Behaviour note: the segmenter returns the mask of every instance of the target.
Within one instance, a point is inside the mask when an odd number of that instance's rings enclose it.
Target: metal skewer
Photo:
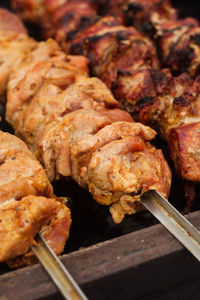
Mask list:
[[[183,245],[200,261],[200,232],[183,216],[161,195],[157,191],[151,190],[142,195],[141,199],[144,206],[164,225]]]
[[[88,299],[81,290],[58,257],[48,245],[44,239],[40,234],[38,234],[35,239],[37,243],[37,245],[32,245],[31,249],[52,279],[62,294],[65,299],[70,300],[86,300]]]

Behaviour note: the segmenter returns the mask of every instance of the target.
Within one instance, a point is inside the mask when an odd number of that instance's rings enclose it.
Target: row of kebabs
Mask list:
[[[128,114],[118,109],[118,104],[110,92],[100,80],[89,77],[87,67],[88,61],[82,57],[66,56],[54,41],[38,43],[28,37],[19,21],[12,15],[13,22],[2,22],[1,43],[1,94],[3,99],[7,89],[7,119],[14,127],[17,135],[24,139],[32,151],[44,166],[50,181],[65,176],[71,176],[82,186],[88,188],[99,203],[109,205],[114,221],[118,224],[123,218],[125,213],[131,214],[140,209],[138,203],[141,193],[150,188],[158,189],[165,197],[168,195],[171,177],[169,169],[161,153],[148,143],[156,134],[153,130],[133,121]],[[53,35],[67,52],[84,55],[89,58],[92,74],[99,76],[113,92],[117,99],[139,120],[157,129],[168,142],[177,171],[184,179],[194,182],[199,182],[199,111],[198,106],[199,78],[192,79],[186,74],[174,78],[168,69],[161,70],[155,47],[152,41],[132,27],[125,27],[128,23],[144,31],[158,43],[163,63],[172,67],[173,72],[188,70],[191,75],[198,74],[198,24],[194,19],[176,20],[177,14],[168,1],[121,1],[110,1],[107,10],[116,16],[99,17],[96,10],[104,5],[103,1],[91,5],[90,1],[14,1],[15,6],[25,16],[42,24],[44,36]],[[3,12],[1,20],[8,18],[7,13]],[[12,256],[20,255],[12,252]]]
[[[5,10],[0,10],[0,88],[2,102],[6,103],[6,118],[12,125],[17,135],[25,141],[32,152],[45,168],[46,176],[41,166],[34,158],[22,141],[6,133],[0,133],[1,140],[0,145],[1,152],[0,177],[1,190],[0,197],[0,262],[18,257],[15,261],[9,261],[10,265],[18,266],[32,261],[32,254],[28,251],[33,241],[35,234],[41,229],[45,238],[57,254],[61,253],[68,235],[71,221],[69,209],[65,206],[62,199],[58,199],[53,195],[52,188],[47,178],[51,181],[63,177],[72,176],[81,186],[88,188],[97,202],[109,206],[114,222],[121,222],[125,214],[132,214],[141,209],[139,202],[140,195],[148,189],[156,189],[166,197],[169,193],[171,180],[171,173],[162,153],[149,143],[156,134],[154,130],[139,123],[135,123],[128,113],[119,109],[119,103],[114,98],[110,91],[100,79],[89,77],[88,68],[88,60],[82,56],[66,56],[55,41],[51,39],[39,43],[29,37],[17,17]]]
[[[53,36],[67,53],[83,55],[89,59],[89,65],[92,75],[98,76],[111,90],[122,106],[133,115],[134,119],[157,130],[168,143],[171,155],[178,173],[184,180],[197,183],[200,181],[199,133],[200,123],[199,95],[200,91],[200,79],[198,75],[200,71],[200,28],[198,23],[195,19],[189,18],[182,20],[178,19],[178,14],[168,0],[99,0],[95,1],[85,0],[41,0],[37,1],[31,0],[13,0],[13,6],[24,20],[34,22],[40,27],[43,37]],[[170,67],[162,70],[161,66]],[[173,76],[182,73],[178,78]]]

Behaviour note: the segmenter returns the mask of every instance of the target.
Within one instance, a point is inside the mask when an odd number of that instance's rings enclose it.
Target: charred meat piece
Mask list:
[[[45,38],[55,36],[56,33],[59,39],[65,40],[71,36],[74,28],[76,28],[76,30],[81,29],[89,24],[91,24],[93,17],[96,17],[96,11],[102,2],[101,0],[96,1],[90,0],[36,0],[38,1],[30,0],[13,0],[12,3],[13,7],[24,21],[37,24],[42,30],[42,36]]]
[[[10,263],[17,267],[28,262],[25,258],[27,255],[33,258],[33,254],[29,250],[34,241],[34,237],[42,227],[42,233],[45,238],[54,251],[59,255],[63,251],[69,232],[71,222],[70,211],[62,202],[63,200],[55,197],[51,186],[43,169],[39,163],[32,155],[25,144],[17,138],[7,133],[0,132],[0,183],[1,187],[0,196],[0,262],[11,260]],[[17,256],[21,256],[20,260],[15,261]]]
[[[147,101],[139,99],[135,105],[135,115],[138,120],[153,127],[159,131],[163,137],[163,138],[167,140],[171,151],[171,156],[174,161],[177,170],[183,179],[193,181],[199,182],[200,175],[198,145],[199,135],[200,109],[199,99],[200,91],[200,79],[198,76],[194,81],[187,74],[183,74],[178,77],[173,77],[168,70],[168,82],[166,88],[159,94],[151,98],[151,101]]]
[[[176,20],[177,16],[177,12],[175,8],[173,8],[169,0],[154,0],[148,1],[150,0],[127,0],[125,6],[123,7],[126,21],[126,24],[132,25],[140,31],[151,36],[155,35],[155,30],[157,25],[173,20]]]
[[[155,188],[167,197],[169,193],[171,178],[171,173],[160,150],[155,149],[149,142],[156,134],[153,130],[138,123],[134,123],[130,115],[118,108],[118,103],[114,98],[103,82],[96,78],[88,78],[87,59],[79,56],[66,56],[54,41],[50,40],[39,43],[37,48],[29,54],[13,72],[8,85],[7,114],[7,119],[13,126],[17,134],[23,138],[45,167],[48,177],[52,180],[70,176],[82,186],[88,188],[97,202],[109,206],[115,223],[121,222],[125,214],[132,214],[142,208],[134,203],[139,201],[142,193],[151,188]]]
[[[171,68],[171,69],[175,75],[185,72],[187,72],[193,77],[200,74],[200,29],[199,25],[197,21],[191,18],[188,18],[183,20],[179,20],[172,22],[165,23],[158,26],[157,35],[158,43],[161,57],[164,65]]]
[[[172,6],[169,0],[159,1],[161,0],[111,0],[107,2],[106,0],[107,4],[103,10],[104,15],[112,15],[122,24],[130,26],[134,26],[138,30],[147,34],[152,37],[155,32],[155,25],[166,22],[169,20],[175,20],[177,16],[177,12]]]
[[[143,95],[145,86],[149,80],[148,69],[159,69],[159,63],[154,46],[150,40],[139,33],[132,27],[125,27],[117,23],[113,17],[104,17],[84,31],[76,35],[71,46],[71,53],[85,55],[90,61],[90,66],[93,74],[101,78],[105,83],[113,92],[117,99],[126,100],[129,96],[137,99]],[[131,93],[133,89],[135,93]]]
[[[52,12],[51,25],[56,29],[53,36],[63,48],[67,51],[69,51],[70,44],[76,34],[89,26],[95,22],[98,18],[96,11],[92,5],[88,1],[82,0],[77,0],[73,1],[69,1],[64,5],[57,9]]]

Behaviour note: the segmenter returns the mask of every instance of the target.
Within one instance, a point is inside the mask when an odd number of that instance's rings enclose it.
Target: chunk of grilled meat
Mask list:
[[[111,205],[110,211],[116,223],[120,223],[126,213],[131,214],[139,210],[137,203],[142,193],[149,189],[155,188],[167,197],[170,189],[171,173],[161,151],[154,148],[149,142],[156,135],[153,130],[138,123],[134,123],[130,115],[118,108],[118,103],[103,83],[98,78],[89,78],[87,71],[87,59],[83,57],[67,56],[60,50],[56,42],[50,40],[39,43],[37,48],[28,55],[12,73],[8,86],[7,119],[13,126],[17,134],[25,139],[27,143],[43,164],[50,180],[58,179],[62,176],[71,176],[82,186],[89,189],[95,200],[104,205]]]
[[[9,76],[12,71],[13,66],[18,64],[25,56],[28,53],[33,49],[35,48],[37,44],[34,40],[30,38],[25,34],[18,33],[13,31],[0,31],[0,63],[1,61],[0,68],[0,98],[1,102],[5,103],[6,99],[5,94]]]
[[[137,114],[137,119],[145,124],[147,124],[159,130],[161,134],[168,142],[170,148],[171,156],[174,161],[177,170],[183,179],[192,181],[199,182],[200,178],[200,170],[199,165],[200,165],[198,145],[199,135],[200,113],[200,104],[199,100],[200,90],[200,79],[198,76],[194,81],[185,73],[177,77],[173,78],[168,70],[164,70],[168,79],[165,87],[160,93],[155,96],[138,100],[135,105],[135,117]]]
[[[97,16],[95,8],[88,1],[82,0],[76,0],[68,2],[64,5],[57,9],[52,12],[51,22],[51,26],[56,29],[53,36],[66,51],[69,51],[69,47],[71,43],[70,43],[76,34],[89,26],[95,22],[99,17]]]
[[[122,24],[134,26],[136,29],[147,34],[151,36],[155,33],[155,25],[166,22],[169,20],[175,20],[177,16],[176,10],[172,6],[169,0],[162,0],[164,1],[156,0],[109,0],[107,7],[104,11],[104,14],[114,15]]]
[[[104,17],[91,26],[87,29],[82,31],[82,33],[78,33],[72,42],[70,53],[78,54],[82,54],[89,58],[92,73],[100,77],[113,92],[116,98],[125,100],[130,97],[137,99],[142,96],[149,81],[149,74],[148,69],[159,69],[159,64],[155,49],[151,41],[139,33],[132,27],[125,27],[117,23],[113,17]]]
[[[165,66],[170,67],[174,74],[179,74],[184,72],[188,72],[191,76],[195,76],[200,74],[200,28],[198,22],[194,19],[188,18],[183,20],[179,20],[162,24],[158,26],[157,31],[158,43],[161,57],[163,62]]]
[[[46,0],[25,0],[27,1],[21,0],[16,0],[12,1],[13,8],[15,9],[23,20],[26,21],[34,23],[38,23],[45,19],[46,11],[47,7],[45,5]],[[66,0],[59,0],[55,1],[55,0],[53,1],[56,2],[55,8],[59,6],[59,3],[66,2]],[[52,3],[52,1],[51,0],[48,2]]]
[[[71,220],[69,209],[62,203],[61,199],[55,197],[51,186],[43,169],[39,163],[32,155],[25,144],[16,137],[0,131],[0,222],[0,262],[10,260],[22,255],[24,256],[17,258],[17,264],[15,261],[15,266],[27,263],[26,256],[34,240],[36,234],[42,228],[44,237],[55,252],[59,254],[63,251],[66,240],[68,237]],[[33,254],[29,252],[29,257],[33,257]]]
[[[10,12],[4,9],[0,9],[0,101],[5,103],[5,93],[9,75],[11,72],[12,66],[22,60],[25,55],[31,51],[35,47],[37,43],[32,39],[27,36],[25,28],[18,17]]]
[[[43,29],[43,36],[49,37],[53,35],[58,31],[58,36],[63,35],[67,36],[66,32],[78,31],[93,23],[95,16],[97,17],[99,13],[105,16],[109,15],[114,17],[119,23],[127,26],[131,25],[140,31],[152,36],[155,32],[155,26],[170,20],[176,20],[177,16],[176,9],[172,7],[170,0],[108,0],[99,0],[95,1],[89,0],[41,0],[37,1],[29,0],[12,0],[13,7],[23,19],[23,20],[36,23]]]
[[[76,27],[76,30],[81,29],[91,23],[94,16],[96,17],[96,11],[103,0],[94,1],[92,0],[36,0],[38,1],[30,0],[13,0],[12,3],[13,7],[24,21],[34,23],[38,25],[42,30],[42,36],[45,38],[55,36],[56,33],[61,38],[63,31],[66,35],[67,30],[71,31],[72,27]]]

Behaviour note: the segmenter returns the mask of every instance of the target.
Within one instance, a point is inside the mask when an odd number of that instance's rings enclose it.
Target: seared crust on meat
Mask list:
[[[185,18],[187,19],[173,21],[159,25],[157,29],[157,36],[160,54],[164,65],[171,68],[174,74],[179,74],[184,72],[188,72],[191,76],[195,76],[200,74],[200,28],[198,23],[195,19],[189,18]]]
[[[151,41],[139,33],[134,28],[128,27],[128,28],[118,24],[113,17],[104,17],[84,31],[76,36],[72,42],[71,48],[71,52],[77,54],[82,54],[89,58],[92,73],[101,78],[105,83],[113,92],[117,99],[121,101],[133,101],[143,96],[144,93],[149,94],[149,90],[147,90],[147,85],[151,88],[151,76],[149,69],[159,69],[159,64],[155,49]]]
[[[157,95],[145,100],[146,99],[139,99],[135,104],[135,115],[138,120],[145,124],[153,127],[159,131],[163,138],[167,140],[170,148],[171,156],[175,164],[175,166],[178,172],[183,179],[194,181],[199,181],[200,177],[200,169],[199,167],[200,163],[198,150],[200,111],[200,104],[199,100],[200,90],[200,79],[198,76],[194,81],[185,73],[179,76],[173,78],[169,71],[165,70],[168,78],[167,85]]]
[[[150,0],[152,1],[146,0],[127,0],[124,8],[125,12],[125,16],[128,17],[128,22],[139,30],[151,34],[154,29],[155,24],[160,24],[166,22],[170,20],[175,20],[177,17],[177,12],[175,8],[171,4],[170,0]]]
[[[169,0],[121,0],[109,0],[106,9],[104,10],[104,14],[112,15],[116,18],[122,23],[126,25],[132,25],[138,30],[147,34],[151,36],[155,33],[155,25],[166,22],[169,20],[175,20],[177,16],[176,10],[172,6]]]
[[[200,182],[200,151],[199,153],[200,145],[200,122],[192,123],[183,125],[172,129],[169,134],[169,143],[171,155],[175,163],[176,168],[179,172],[182,178],[195,182]]]

